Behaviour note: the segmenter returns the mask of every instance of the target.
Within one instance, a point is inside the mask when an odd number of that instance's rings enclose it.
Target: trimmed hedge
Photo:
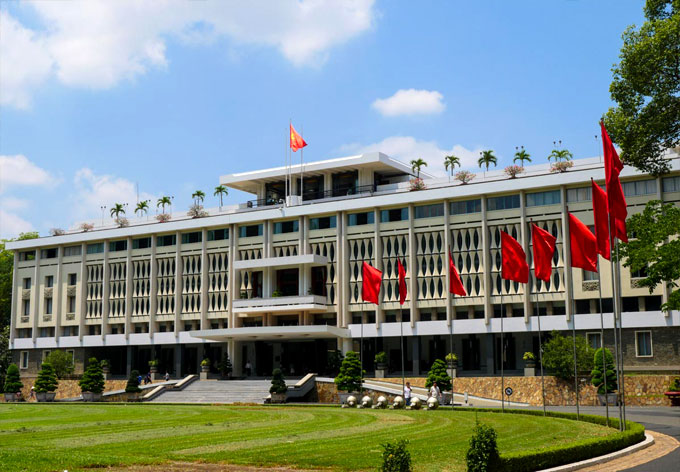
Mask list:
[[[618,431],[605,437],[586,439],[563,445],[510,453],[501,455],[498,471],[511,470],[515,472],[528,472],[550,468],[608,454],[625,448],[642,441],[646,438],[644,426],[634,422],[626,421],[627,430],[622,432]],[[580,415],[580,419],[587,422],[605,426],[607,418],[594,415]],[[505,414],[521,414],[537,416],[543,416],[543,412],[539,410],[511,410],[505,409]],[[548,412],[546,416],[567,419],[576,420],[576,413]],[[470,408],[475,411],[501,413],[500,410],[487,408]],[[619,419],[609,417],[610,427],[618,428]]]

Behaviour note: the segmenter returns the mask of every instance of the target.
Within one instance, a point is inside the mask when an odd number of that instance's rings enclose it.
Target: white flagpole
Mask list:
[[[598,281],[599,303],[600,310],[601,332],[601,344],[603,368],[603,377],[605,388],[605,400],[606,418],[606,422],[607,428],[609,425],[609,412],[607,383],[606,370],[606,358],[604,340],[604,322],[603,317],[602,298],[601,279],[599,259],[599,254],[598,257]]]
[[[574,376],[575,398],[577,420],[580,420],[579,392],[578,389],[578,371],[577,362],[576,343],[575,314],[573,309],[575,305],[573,301],[573,277],[570,278],[571,286],[571,290],[572,298],[567,301],[569,306],[565,307],[567,308],[571,307],[572,329],[573,358],[574,366]],[[569,228],[568,233],[570,239],[571,233],[568,205],[565,205],[565,210],[567,214],[567,227]],[[569,270],[573,270],[572,263],[571,252],[572,248],[570,243],[570,250],[568,256],[568,266]]]
[[[541,375],[542,402],[543,406],[543,415],[546,416],[547,415],[546,410],[545,391],[544,372],[542,354],[543,349],[542,342],[541,328],[540,315],[538,295],[538,280],[536,276],[536,261],[534,256],[533,260],[534,266],[534,278],[533,280],[534,284],[536,307],[536,313],[538,326],[539,348],[540,376]],[[530,220],[532,234],[533,236],[533,220]]]
[[[504,326],[503,322],[504,314],[503,295],[503,291],[505,284],[505,279],[500,278],[502,281],[500,295],[500,309],[501,321],[500,358],[502,385],[501,394],[502,410],[503,414],[505,410],[504,397],[505,393],[504,382],[504,357],[505,352],[504,341]]]

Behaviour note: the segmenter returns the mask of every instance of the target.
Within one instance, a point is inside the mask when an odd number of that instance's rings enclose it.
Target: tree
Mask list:
[[[157,207],[162,207],[162,213],[165,214],[165,207],[171,205],[172,203],[171,199],[167,196],[163,196],[157,200]]]
[[[595,351],[594,358],[594,367],[591,373],[591,379],[592,385],[598,389],[598,394],[603,395],[607,393],[611,393],[617,390],[616,373],[614,370],[614,359],[612,354],[608,349],[604,348],[606,371],[603,367],[603,361],[602,348],[600,348]],[[606,373],[606,387],[604,380]]]
[[[441,391],[449,391],[452,389],[452,385],[451,378],[448,374],[446,370],[446,365],[444,361],[440,359],[436,359],[432,365],[427,377],[426,382],[426,387],[430,388],[435,381],[439,387]]]
[[[73,359],[71,355],[62,350],[53,351],[46,357],[45,362],[49,362],[53,368],[56,375],[59,379],[63,379],[66,375],[72,374],[74,370]]]
[[[20,379],[20,373],[18,368],[16,364],[10,364],[8,368],[3,389],[5,393],[16,393],[20,391],[24,387]]]
[[[5,326],[0,328],[0,389],[4,384],[5,376],[6,376],[8,367],[11,363],[11,353],[9,349],[10,328],[9,326]]]
[[[57,376],[53,367],[49,362],[46,361],[42,363],[41,369],[34,385],[36,393],[43,393],[52,392],[56,391],[58,384]]]
[[[478,163],[479,167],[485,166],[487,172],[490,165],[493,164],[495,168],[497,164],[497,157],[494,155],[493,150],[485,150],[480,152],[480,158],[478,159]]]
[[[573,154],[569,151],[566,149],[553,149],[551,153],[548,157],[548,161],[549,161],[554,158],[556,163],[557,162],[561,162],[563,160],[568,161],[572,159],[573,158]]]
[[[149,201],[147,200],[143,200],[145,201],[138,202],[135,209],[135,214],[141,213],[142,214],[148,214],[149,205]]]
[[[88,359],[88,365],[79,383],[82,392],[102,393],[105,386],[105,381],[100,363],[95,357]]]
[[[638,30],[632,25],[623,34],[623,45],[620,52],[620,62],[614,65],[610,94],[616,106],[609,109],[604,119],[608,131],[613,141],[621,147],[624,162],[656,176],[670,171],[669,164],[663,157],[664,150],[680,145],[680,2],[676,0],[647,0],[644,10],[646,20]]]
[[[445,168],[446,170],[450,170],[450,175],[452,178],[454,170],[456,166],[459,167],[461,166],[460,158],[454,155],[449,155],[445,157],[444,162]]]
[[[228,195],[228,191],[226,187],[222,185],[218,185],[220,186],[215,187],[213,196],[218,196],[219,194],[220,204],[220,209],[223,205],[223,195]]]
[[[680,277],[680,208],[670,203],[664,204],[656,199],[647,203],[643,212],[632,215],[627,221],[627,230],[629,235],[635,236],[630,238],[628,243],[621,243],[619,247],[619,256],[623,261],[624,267],[629,267],[631,271],[646,270],[646,277],[636,282],[641,286],[648,287],[651,293],[658,284],[665,284],[669,289],[668,302],[662,305],[662,310],[667,311],[680,309],[680,292],[677,281]]]
[[[115,220],[119,220],[120,214],[125,214],[125,210],[123,205],[119,203],[115,203],[113,207],[110,209],[110,213],[111,217],[117,219]]]
[[[139,371],[135,370],[132,370],[126,385],[125,390],[126,393],[137,393],[141,392],[138,379],[139,375]]]
[[[420,174],[422,166],[427,166],[427,163],[421,158],[417,158],[419,159],[411,160],[410,164],[411,164],[412,171],[416,173],[416,177],[418,180]]]
[[[524,167],[524,161],[532,162],[531,161],[530,154],[525,150],[522,148],[515,153],[513,161],[514,162],[520,161],[521,168],[522,167]]]
[[[558,331],[553,331],[550,338],[543,346],[543,365],[553,373],[557,377],[566,380],[574,379],[573,340],[570,338],[563,336]],[[590,347],[585,338],[580,336],[576,338],[576,353],[577,365],[579,372],[590,372],[593,368],[593,360],[594,350]]]
[[[204,201],[205,195],[205,194],[202,190],[197,190],[191,195],[194,200],[195,205],[199,205],[200,203]]]
[[[362,376],[360,360],[356,352],[352,351],[348,351],[341,365],[339,374],[334,380],[338,390],[352,392],[359,391],[362,387]]]
[[[14,252],[5,249],[5,243],[15,239],[4,239],[0,241],[0,330],[5,326],[9,326],[11,317],[12,279],[13,270]],[[27,233],[21,233],[16,240],[21,240],[34,239],[39,237],[38,232],[29,232]],[[0,369],[0,377],[2,372]]]
[[[232,373],[233,367],[227,352],[225,352],[223,357],[221,361],[217,365],[217,367],[223,377],[227,377]]]
[[[273,370],[273,377],[271,382],[271,386],[268,392],[275,394],[281,394],[286,393],[288,388],[285,382],[281,369],[278,368]]]
[[[469,441],[469,447],[466,453],[467,472],[489,472],[499,469],[500,461],[499,451],[497,445],[497,432],[490,426],[482,423],[478,423],[473,430],[473,433]]]

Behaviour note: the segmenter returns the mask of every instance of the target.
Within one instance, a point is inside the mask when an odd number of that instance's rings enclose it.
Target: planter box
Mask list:
[[[286,401],[286,393],[271,393],[271,403],[285,403]]]
[[[4,393],[5,402],[16,402],[20,401],[19,398],[18,400],[15,393]]]
[[[38,402],[52,402],[54,401],[56,396],[56,392],[43,392],[39,393],[36,393],[36,397]]]
[[[451,367],[447,368],[447,374],[453,379],[455,379],[457,376],[457,368],[449,368]]]
[[[387,370],[383,369],[376,368],[375,373],[375,377],[378,378],[385,378],[386,376],[386,371]]]
[[[445,405],[452,404],[452,393],[446,392],[442,392],[442,401],[441,405]]]
[[[669,391],[664,393],[664,395],[668,397],[670,399],[671,405],[672,406],[679,406],[680,408],[680,391]]]
[[[615,406],[619,403],[617,401],[618,397],[618,393],[609,393],[605,395],[603,394],[598,394],[597,396],[601,406],[607,405],[611,406]]]
[[[84,392],[82,392],[82,395],[83,401],[92,402],[98,402],[102,400],[102,393]]]
[[[532,377],[536,375],[535,372],[535,367],[525,367],[524,370],[524,376],[527,377]]]

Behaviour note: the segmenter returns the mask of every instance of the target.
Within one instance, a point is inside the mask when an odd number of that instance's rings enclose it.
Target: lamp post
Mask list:
[[[107,205],[103,205],[99,207],[102,213],[102,220],[101,225],[104,226],[104,214],[107,207],[105,206]]]

